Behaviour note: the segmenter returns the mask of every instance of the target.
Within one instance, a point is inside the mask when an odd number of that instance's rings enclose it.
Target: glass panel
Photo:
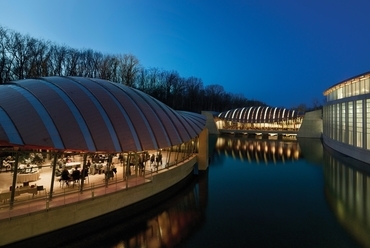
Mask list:
[[[335,126],[336,130],[336,135],[335,140],[338,140],[339,142],[340,138],[340,104],[337,104],[336,107],[336,122]]]
[[[353,88],[354,92],[353,95],[359,95],[360,94],[359,85],[359,81],[358,81],[354,83],[354,90]]]
[[[356,100],[356,146],[358,147],[362,147],[363,145],[363,141],[362,137],[363,131],[363,115],[362,104],[362,100],[358,100],[357,102]]]
[[[346,141],[346,104],[344,103],[342,103],[341,109],[342,113],[342,134],[341,141],[345,143]]]
[[[370,78],[366,78],[364,81],[364,92],[365,94],[370,92]]]
[[[348,126],[348,144],[353,145],[353,102],[348,102],[348,120],[347,118]]]
[[[343,97],[343,87],[342,87],[338,89],[337,92],[337,99],[342,99]]]
[[[352,95],[351,84],[347,84],[349,85],[346,85],[346,97],[350,97]]]

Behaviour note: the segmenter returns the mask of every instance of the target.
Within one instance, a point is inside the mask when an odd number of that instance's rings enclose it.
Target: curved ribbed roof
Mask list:
[[[245,123],[270,123],[277,122],[288,119],[297,118],[297,111],[293,110],[289,110],[284,108],[273,107],[263,106],[254,106],[252,107],[248,107],[238,108],[222,112],[217,116],[221,119],[224,119],[230,121]]]
[[[31,148],[66,150],[118,152],[127,151],[139,151],[163,148],[183,143],[197,136],[205,128],[206,118],[202,115],[194,113],[176,111],[148,95],[135,89],[105,80],[77,77],[43,77],[45,78],[19,80],[0,85],[0,145],[23,146]]]

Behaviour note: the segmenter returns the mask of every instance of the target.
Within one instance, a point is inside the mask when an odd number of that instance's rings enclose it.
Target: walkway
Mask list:
[[[27,194],[23,194],[15,198],[15,201],[12,209],[9,208],[9,202],[2,202],[0,205],[0,221],[2,221],[19,216],[32,214],[33,212],[42,211],[46,211],[50,208],[61,207],[65,205],[89,199],[118,191],[136,186],[150,181],[151,171],[147,169],[145,177],[133,175],[129,177],[127,181],[123,179],[123,167],[118,166],[117,174],[114,178],[109,180],[107,187],[104,178],[104,174],[90,175],[87,184],[84,184],[82,193],[79,187],[80,186],[71,184],[67,187],[59,183],[59,181],[55,181],[54,186],[54,192],[52,200],[48,202],[46,191],[40,191],[37,195]],[[4,177],[5,173],[1,173],[0,178]],[[10,172],[8,174],[9,177]]]

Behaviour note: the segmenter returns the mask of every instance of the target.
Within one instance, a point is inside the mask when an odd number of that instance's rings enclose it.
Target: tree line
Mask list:
[[[258,106],[266,106],[264,102],[246,99],[244,95],[225,92],[223,86],[215,84],[204,86],[202,80],[196,77],[181,77],[177,71],[170,71],[157,68],[144,68],[133,54],[106,54],[90,49],[76,49],[63,45],[59,45],[53,42],[34,38],[0,26],[0,83],[5,83],[14,80],[53,76],[77,76],[103,79],[133,87],[150,95],[174,109],[196,112],[204,110],[220,112],[239,107]]]

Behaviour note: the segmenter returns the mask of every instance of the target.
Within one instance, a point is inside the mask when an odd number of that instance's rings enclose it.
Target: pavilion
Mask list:
[[[36,201],[40,196],[46,199],[47,216],[50,215],[52,199],[62,196],[89,191],[89,199],[80,199],[79,208],[73,207],[74,214],[79,217],[58,224],[51,217],[48,229],[40,228],[25,229],[24,237],[17,237],[12,233],[12,229],[20,225],[32,222],[32,216],[8,221],[8,231],[0,235],[0,240],[8,239],[4,243],[29,237],[77,223],[131,204],[162,191],[181,180],[192,172],[193,168],[199,159],[196,153],[205,148],[198,145],[200,135],[205,131],[206,118],[200,114],[174,110],[150,96],[136,89],[105,80],[80,77],[42,77],[42,78],[13,81],[0,85],[0,177],[6,178],[0,182],[0,203],[2,207],[8,206],[8,216],[15,207],[25,202]],[[75,188],[61,183],[59,171],[63,169],[80,170],[81,174]],[[97,188],[109,188],[113,181],[111,177],[113,168],[118,168],[120,177],[115,177],[115,194],[108,194],[106,189],[104,194],[97,196]],[[144,183],[148,182],[152,185],[142,187],[139,194],[138,189],[127,192],[131,178],[141,179]],[[150,155],[161,156],[161,161],[156,161],[155,166],[149,162]],[[55,205],[55,216],[60,216],[64,212]],[[114,199],[114,203],[103,210],[101,206]],[[89,205],[90,213],[86,215],[83,204]],[[37,218],[45,218],[45,206]],[[94,199],[94,207],[90,207],[90,199]],[[119,182],[124,185],[120,191]],[[105,195],[106,199],[96,200]]]

